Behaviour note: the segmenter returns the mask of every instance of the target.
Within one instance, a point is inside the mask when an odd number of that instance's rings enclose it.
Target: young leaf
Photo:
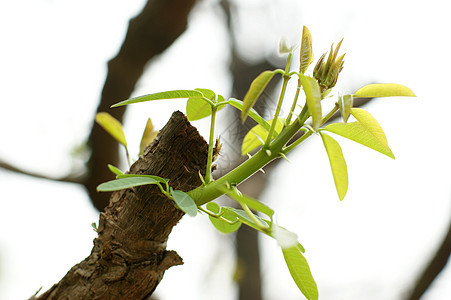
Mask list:
[[[283,255],[290,273],[293,279],[300,290],[308,300],[318,300],[318,291],[317,286],[314,280],[312,275],[308,264],[305,258],[302,254],[297,246],[290,248],[286,249],[282,249]]]
[[[152,142],[158,133],[158,131],[154,131],[152,122],[150,118],[148,118],[145,129],[143,133],[140,144],[140,150],[139,154],[141,155],[144,153],[144,149]]]
[[[182,191],[178,190],[173,190],[171,187],[171,194],[177,206],[184,212],[193,217],[197,215],[197,206],[192,198],[186,193]]]
[[[181,98],[198,97],[202,97],[203,95],[200,91],[192,90],[176,90],[172,91],[169,91],[156,93],[137,97],[125,100],[111,106],[111,107],[115,107],[136,103],[150,101],[159,100],[172,99]]]
[[[121,170],[114,166],[110,164],[107,165],[110,171],[114,174],[118,176],[119,175],[123,175],[123,172]]]
[[[274,211],[263,203],[259,201],[248,196],[244,195],[240,193],[236,190],[232,190],[225,188],[227,187],[222,187],[221,190],[223,192],[231,198],[238,202],[239,203],[244,203],[250,208],[256,211],[262,212],[268,216],[272,219],[272,217],[274,213]]]
[[[401,96],[416,97],[416,95],[408,88],[402,85],[398,84],[390,83],[385,84],[370,84],[363,87],[358,90],[354,95],[354,97],[384,97]]]
[[[241,114],[241,118],[243,123],[244,123],[249,111],[254,105],[261,94],[269,82],[276,73],[273,71],[264,71],[254,79],[250,86],[250,87],[245,96],[243,100],[243,106]]]
[[[344,122],[346,123],[350,115],[353,104],[353,96],[351,95],[345,95],[340,97],[338,102],[341,115]]]
[[[270,128],[270,124],[265,120],[252,108],[248,111],[248,116],[250,117],[265,129],[266,129],[268,132]],[[240,100],[233,98],[232,98],[228,100],[227,103],[240,110],[244,109],[243,108],[243,102]]]
[[[169,179],[168,179],[153,175],[133,174],[120,174],[122,175],[118,175],[117,178],[124,178],[139,177],[150,178],[160,183],[164,183],[165,185],[168,181],[169,183]]]
[[[320,127],[322,119],[321,102],[321,95],[320,88],[316,80],[310,77],[301,75],[299,79],[303,87],[306,98],[307,105],[310,113],[312,117],[312,126],[315,131]]]
[[[300,50],[300,74],[304,74],[308,67],[313,61],[312,40],[311,34],[309,30],[305,25],[303,28],[301,47]]]
[[[212,216],[208,216],[211,222],[216,229],[222,233],[226,234],[234,232],[239,229],[242,223],[238,220],[238,218],[229,211],[222,211],[217,203],[213,202],[209,202],[206,207],[210,211],[216,214],[222,213],[221,217],[233,223],[232,225],[228,222],[220,218],[216,218]]]
[[[201,88],[197,88],[194,90],[201,92],[204,96],[205,97],[210,100],[214,102],[215,102],[216,95],[213,90]]]
[[[114,191],[120,190],[132,187],[158,183],[158,181],[152,178],[140,176],[138,177],[131,177],[121,178],[110,181],[103,183],[98,186],[97,187],[97,191],[105,192]]]
[[[259,124],[255,126],[248,132],[243,140],[242,149],[242,155],[249,153],[256,148],[262,145],[266,139],[268,134],[269,126],[267,130]],[[285,119],[278,119],[275,129],[275,133],[279,134],[283,127]],[[268,125],[272,124],[273,120],[267,121]]]
[[[264,231],[259,227],[258,227],[252,219],[248,216],[244,210],[232,208],[233,207],[223,207],[222,209],[225,211],[230,212],[231,215],[238,218],[241,222],[254,229],[263,233],[267,234],[269,233]],[[254,215],[260,222],[264,224],[270,222],[263,219],[256,215]]]
[[[189,121],[192,121],[201,119],[210,115],[211,115],[212,111],[211,105],[207,102],[201,97],[190,97],[187,102],[186,107],[186,113]]]
[[[352,108],[351,113],[357,120],[361,124],[388,150],[390,150],[388,146],[388,143],[385,135],[381,127],[374,117],[372,117],[370,113],[362,109],[358,108]]]
[[[116,119],[113,117],[108,113],[104,112],[101,112],[96,115],[95,119],[97,123],[122,145],[127,146],[127,144],[121,123]]]
[[[346,194],[348,186],[348,178],[347,167],[341,148],[337,142],[331,137],[325,134],[321,133],[320,134],[328,156],[334,180],[337,192],[340,200],[343,200]]]
[[[391,150],[381,143],[372,133],[368,131],[367,127],[358,122],[353,122],[349,123],[336,123],[328,125],[323,129],[328,131],[344,137],[354,141],[370,148],[394,159],[395,158]]]

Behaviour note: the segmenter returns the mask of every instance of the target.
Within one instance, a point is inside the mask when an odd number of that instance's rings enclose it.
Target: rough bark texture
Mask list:
[[[144,299],[151,295],[162,278],[165,270],[172,266],[183,264],[182,260],[175,251],[166,251],[166,242],[171,231],[184,214],[153,185],[147,185],[115,192],[111,196],[109,205],[100,216],[98,231],[91,254],[83,261],[72,268],[61,281],[36,299]],[[191,126],[182,112],[175,112],[168,123],[161,131],[155,141],[147,147],[146,151],[130,169],[131,174],[150,174],[170,179],[170,185],[175,189],[188,191],[201,184],[199,171],[205,175],[208,145],[195,128]]]

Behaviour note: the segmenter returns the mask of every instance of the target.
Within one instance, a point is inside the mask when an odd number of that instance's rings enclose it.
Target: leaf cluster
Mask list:
[[[353,108],[353,97],[369,97],[416,96],[409,88],[398,84],[370,84],[349,95],[335,95],[333,91],[343,67],[345,54],[339,55],[342,39],[334,49],[332,45],[326,60],[326,53],[319,58],[311,76],[305,73],[313,62],[312,39],[310,31],[304,26],[301,40],[299,68],[296,72],[291,70],[291,61],[295,47],[289,47],[284,40],[279,47],[281,53],[288,55],[285,69],[269,70],[263,72],[253,80],[243,100],[232,98],[227,99],[211,90],[202,88],[161,92],[137,97],[117,103],[113,107],[148,101],[172,99],[186,99],[186,115],[191,122],[210,116],[210,132],[206,175],[201,186],[187,193],[171,188],[168,179],[150,175],[125,174],[115,167],[108,166],[117,178],[98,186],[98,191],[110,191],[150,184],[157,185],[163,194],[174,201],[175,205],[190,216],[195,216],[198,211],[207,214],[214,227],[224,234],[232,233],[244,224],[276,240],[281,249],[291,275],[301,292],[309,299],[318,299],[318,290],[307,262],[303,254],[305,250],[294,233],[280,226],[273,220],[274,210],[257,200],[242,194],[236,186],[271,161],[281,157],[286,158],[287,154],[314,134],[320,136],[329,161],[338,197],[342,201],[348,190],[348,172],[346,162],[340,145],[332,136],[338,135],[358,143],[394,159],[394,155],[389,147],[384,131],[374,117],[368,112],[359,108]],[[258,123],[245,136],[242,146],[242,155],[249,155],[249,159],[229,173],[213,181],[211,176],[212,164],[220,147],[217,141],[214,147],[216,113],[227,105],[231,106],[241,111],[242,123],[248,116]],[[282,76],[282,85],[276,109],[272,119],[266,120],[252,109],[274,76]],[[97,122],[115,138],[118,142],[127,147],[121,124],[105,112],[96,116]],[[285,95],[288,83],[293,78],[297,78],[297,89],[286,117],[281,115],[282,103],[287,100]],[[212,201],[224,193],[234,200],[241,208],[221,206]],[[141,151],[156,134],[149,118],[141,143]],[[323,113],[323,101],[334,100],[336,105],[328,112]],[[341,114],[342,121],[325,125],[337,111]],[[298,101],[302,98],[305,102],[298,111]]]

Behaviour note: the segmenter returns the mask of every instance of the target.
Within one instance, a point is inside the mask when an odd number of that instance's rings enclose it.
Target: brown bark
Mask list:
[[[83,261],[72,268],[59,283],[36,299],[144,299],[151,295],[169,267],[182,264],[182,260],[175,251],[166,251],[166,242],[171,231],[183,215],[183,212],[177,209],[171,200],[164,196],[155,185],[148,185],[114,192],[111,197],[109,205],[99,218],[98,237],[94,241],[94,246],[90,255]],[[199,172],[205,175],[208,145],[181,112],[175,112],[168,123],[161,131],[153,143],[148,146],[143,156],[131,166],[130,173],[137,174],[150,174],[170,179],[170,185],[175,189],[187,191],[201,184]]]

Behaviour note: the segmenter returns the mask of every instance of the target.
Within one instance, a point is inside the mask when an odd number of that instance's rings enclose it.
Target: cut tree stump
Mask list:
[[[42,294],[31,299],[145,299],[151,295],[162,278],[165,271],[172,266],[184,264],[181,258],[175,251],[166,251],[166,242],[171,231],[185,213],[175,207],[173,201],[164,196],[154,184],[114,192],[104,213],[100,213],[97,237],[90,255],[84,260],[71,268],[61,281]],[[205,176],[208,146],[204,140],[181,112],[174,112],[169,121],[156,138],[146,149],[144,153],[131,167],[129,173],[155,175],[169,179],[170,186],[174,189],[188,191],[201,185],[199,173]]]

